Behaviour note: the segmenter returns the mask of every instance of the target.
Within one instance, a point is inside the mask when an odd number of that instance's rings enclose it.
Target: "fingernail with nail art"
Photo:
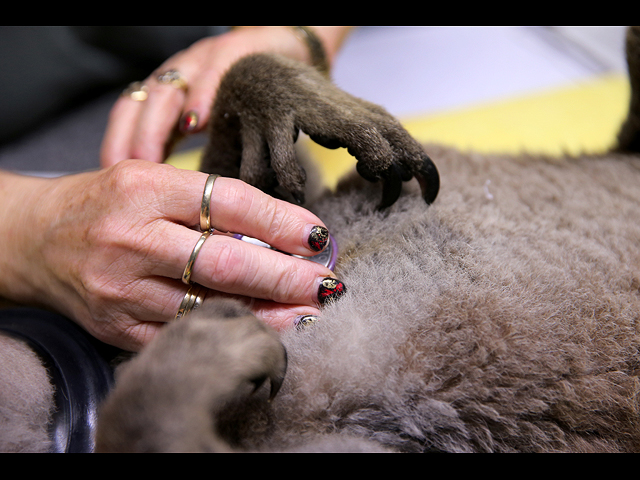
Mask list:
[[[327,244],[329,240],[329,234],[328,230],[324,227],[320,226],[314,226],[311,230],[308,240],[309,245],[312,250],[316,252],[319,252],[323,250]]]
[[[317,321],[319,317],[315,315],[300,315],[294,319],[294,326],[298,329],[303,329],[311,325]]]
[[[334,278],[328,277],[322,280],[319,287],[318,292],[318,300],[320,305],[324,305],[330,301],[336,300],[346,292],[346,288],[344,284],[340,281]]]
[[[179,127],[180,131],[185,133],[189,132],[193,130],[197,127],[198,123],[198,114],[194,111],[189,111],[184,114],[180,121]]]

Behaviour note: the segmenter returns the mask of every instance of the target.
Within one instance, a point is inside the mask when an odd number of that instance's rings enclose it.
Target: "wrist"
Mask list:
[[[40,242],[43,234],[46,230],[41,224],[40,215],[38,211],[38,195],[43,192],[50,180],[34,177],[25,176],[6,172],[0,172],[0,203],[2,207],[0,211],[0,235],[3,247],[0,251],[0,270],[2,274],[0,281],[0,297],[9,300],[21,303],[31,302],[38,296],[30,266],[33,251],[37,249],[36,244]]]

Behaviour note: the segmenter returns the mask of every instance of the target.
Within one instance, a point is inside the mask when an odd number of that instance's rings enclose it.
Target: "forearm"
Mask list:
[[[2,243],[0,254],[0,298],[17,302],[32,302],[37,296],[37,288],[33,281],[39,272],[32,272],[29,276],[30,250],[46,233],[46,227],[42,224],[42,220],[39,216],[40,197],[48,185],[49,180],[35,177],[26,176],[0,171],[0,236]]]

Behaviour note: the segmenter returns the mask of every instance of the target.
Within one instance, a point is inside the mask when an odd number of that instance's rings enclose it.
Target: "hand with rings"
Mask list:
[[[160,163],[167,157],[174,143],[182,136],[201,131],[207,123],[220,79],[230,66],[241,57],[251,53],[266,51],[279,53],[306,62],[330,62],[348,31],[348,27],[314,27],[310,37],[304,27],[241,27],[222,35],[203,39],[171,57],[143,82],[133,82],[113,107],[101,149],[101,166],[107,167],[126,159],[142,159]],[[317,38],[322,42],[326,56],[319,60],[310,38]]]
[[[127,160],[107,169],[50,179],[3,174],[0,181],[14,205],[6,210],[20,213],[1,220],[7,242],[0,255],[4,278],[0,283],[0,296],[21,302],[42,305],[56,310],[73,319],[98,339],[128,350],[137,350],[150,341],[165,322],[178,321],[203,302],[221,296],[244,299],[256,316],[277,329],[291,327],[297,318],[317,315],[321,306],[328,298],[337,297],[344,291],[344,285],[323,265],[241,241],[222,232],[238,232],[261,240],[284,252],[304,256],[314,255],[326,245],[327,229],[317,217],[303,208],[275,199],[240,181],[138,160]],[[32,235],[34,224],[45,235]]]

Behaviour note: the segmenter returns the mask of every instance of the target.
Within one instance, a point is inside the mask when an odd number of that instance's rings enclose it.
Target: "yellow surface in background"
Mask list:
[[[198,169],[200,163],[201,149],[197,149],[195,150],[190,150],[173,154],[168,158],[166,162],[179,168],[185,169],[194,170]]]
[[[464,150],[473,150],[481,152],[519,153],[524,151],[551,155],[593,153],[604,151],[614,143],[618,129],[626,114],[629,96],[629,84],[625,75],[613,75],[598,78],[578,85],[455,111],[421,117],[402,118],[402,123],[418,141],[446,144]],[[317,160],[327,185],[333,187],[342,176],[354,166],[356,160],[343,149],[331,150],[320,147],[304,136],[313,157]],[[197,169],[199,161],[200,151],[191,151],[172,156],[168,162],[180,168]]]

